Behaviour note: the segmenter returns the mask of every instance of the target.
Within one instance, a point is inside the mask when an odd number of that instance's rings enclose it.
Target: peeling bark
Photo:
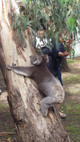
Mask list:
[[[6,83],[8,92],[9,93],[8,98],[9,103],[12,114],[14,121],[16,124],[17,128],[17,132],[19,136],[20,140],[18,141],[23,142],[70,142],[70,140],[65,130],[59,117],[60,116],[58,116],[51,112],[49,113],[48,117],[44,118],[41,113],[40,111],[40,107],[39,103],[42,98],[42,96],[38,90],[37,91],[37,86],[33,80],[20,76],[11,71],[9,72],[6,68],[7,65],[10,65],[15,64],[21,66],[27,66],[30,64],[29,57],[31,54],[35,54],[31,46],[29,36],[29,31],[26,31],[23,35],[24,40],[26,44],[25,49],[21,48],[21,45],[17,43],[17,38],[14,39],[14,31],[12,31],[11,26],[11,20],[9,15],[12,10],[18,13],[19,13],[19,9],[18,8],[15,0],[0,0],[0,62]]]

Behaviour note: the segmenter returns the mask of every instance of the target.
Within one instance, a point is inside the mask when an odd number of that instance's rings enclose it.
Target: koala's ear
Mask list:
[[[43,56],[44,61],[47,62],[49,61],[49,58],[47,54]]]
[[[30,55],[30,60],[32,65],[40,65],[42,61],[41,59],[43,59],[41,57],[37,56],[33,56],[35,55],[31,56]]]
[[[33,61],[31,61],[32,66],[33,65],[38,65],[38,60],[37,59]]]

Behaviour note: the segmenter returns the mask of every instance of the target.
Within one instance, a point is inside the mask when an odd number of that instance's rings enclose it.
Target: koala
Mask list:
[[[30,56],[30,58],[31,66],[26,67],[20,66],[8,66],[7,69],[10,70],[11,70],[20,75],[24,75],[23,76],[32,78],[37,83],[39,91],[40,91],[44,94],[44,98],[40,101],[40,109],[42,113],[43,116],[46,117],[48,113],[48,109],[53,106],[54,103],[62,103],[64,100],[65,95],[64,90],[60,83],[49,71],[46,65],[46,63],[44,57],[37,55],[33,56],[35,55]]]

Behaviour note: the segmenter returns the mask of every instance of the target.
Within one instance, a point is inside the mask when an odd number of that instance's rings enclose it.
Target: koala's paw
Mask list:
[[[41,103],[40,104],[40,109],[43,116],[43,117],[47,117],[48,111],[48,109],[47,109],[45,104]]]
[[[9,70],[13,69],[12,68],[12,67],[8,65],[6,68]]]

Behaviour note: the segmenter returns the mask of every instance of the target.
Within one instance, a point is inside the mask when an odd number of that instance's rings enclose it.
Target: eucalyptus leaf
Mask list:
[[[62,33],[66,32],[66,36],[67,34],[67,33],[71,35],[72,33],[74,36],[74,38],[77,34],[76,29],[77,26],[79,28],[79,32],[80,30],[80,0],[23,0],[24,6],[25,4],[25,8],[22,12],[21,11],[19,16],[14,15],[13,24],[12,23],[12,28],[16,27],[17,29],[17,33],[19,36],[22,30],[26,30],[27,26],[31,27],[36,33],[38,28],[39,30],[40,28],[40,26],[44,25],[46,28],[46,32],[48,37],[52,39],[53,42],[57,42],[57,38],[56,34],[60,32]]]

